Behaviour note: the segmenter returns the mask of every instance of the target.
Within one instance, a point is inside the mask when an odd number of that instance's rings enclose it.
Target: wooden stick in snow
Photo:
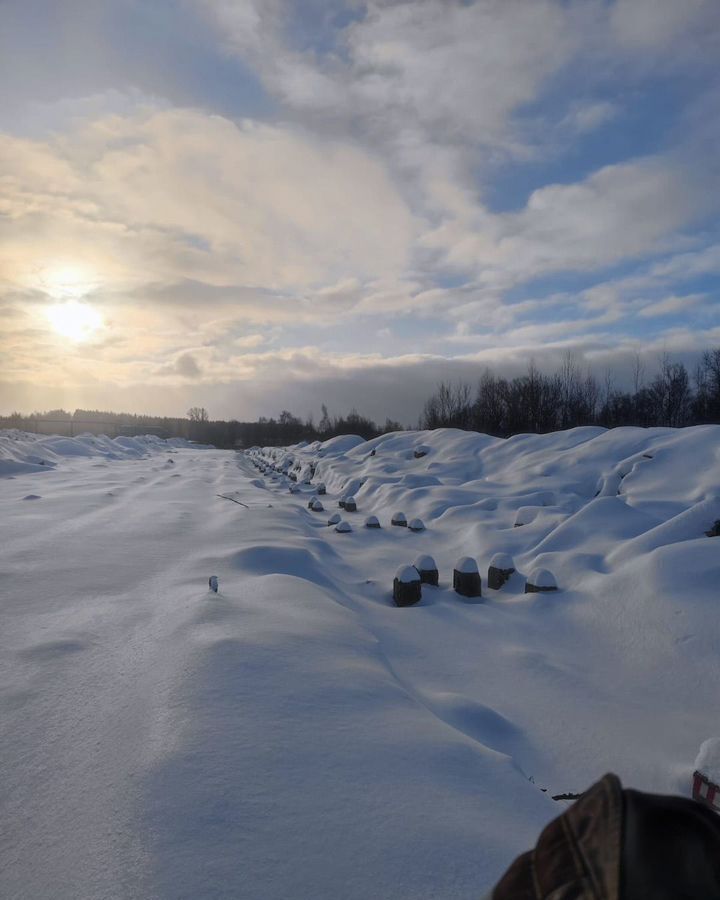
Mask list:
[[[243,506],[244,507],[248,509],[250,508],[249,506],[241,501],[224,495],[215,495],[221,499],[225,499]]]

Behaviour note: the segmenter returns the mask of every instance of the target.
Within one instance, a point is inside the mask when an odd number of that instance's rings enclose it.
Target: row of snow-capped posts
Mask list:
[[[405,527],[414,532],[421,532],[425,530],[424,522],[417,517],[408,522],[404,513],[398,512],[392,515],[391,525]],[[349,513],[357,512],[357,505],[354,497],[348,496],[338,502],[339,507]],[[317,496],[313,495],[307,502],[307,508],[316,512],[324,512],[324,506]],[[380,529],[382,525],[376,515],[370,515],[365,519],[364,526],[369,529]],[[342,520],[339,513],[333,513],[326,522],[330,526],[339,524]],[[299,492],[299,486],[292,484],[289,489],[292,494]],[[351,531],[351,528],[343,530]]]
[[[393,598],[397,606],[408,606],[417,603],[421,598],[421,587],[423,583],[437,586],[439,582],[438,569],[432,557],[427,555],[420,555],[412,566],[401,566],[396,573],[393,582]],[[482,581],[477,562],[474,558],[465,556],[459,559],[455,565],[453,572],[453,588],[457,594],[469,598],[482,597]],[[492,589],[499,590],[515,571],[514,561],[508,554],[497,554],[492,558],[488,571],[488,586]],[[525,593],[552,592],[558,589],[554,576],[546,569],[536,568],[530,575],[525,586]]]
[[[339,513],[334,513],[327,519],[327,526],[335,526],[335,530],[342,533],[347,533],[353,530],[350,524],[343,519]],[[377,517],[373,515],[367,517],[364,524],[366,529],[379,529],[382,527]],[[410,530],[417,532],[425,530],[424,524],[419,519],[412,522]],[[308,505],[311,510],[320,512],[325,509],[317,498]]]

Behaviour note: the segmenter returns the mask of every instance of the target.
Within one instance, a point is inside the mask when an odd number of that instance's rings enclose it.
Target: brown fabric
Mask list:
[[[607,774],[562,815],[550,823],[542,832],[535,848],[517,858],[492,892],[492,900],[619,900],[619,894],[623,807],[623,796],[620,781],[615,775]]]
[[[633,790],[624,790],[623,849],[621,864],[621,897],[625,900],[716,900],[720,895],[720,816],[710,808],[686,798],[648,794]]]

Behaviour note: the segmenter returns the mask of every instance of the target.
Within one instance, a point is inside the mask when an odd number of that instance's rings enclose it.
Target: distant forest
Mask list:
[[[532,361],[524,375],[508,379],[497,375],[490,369],[484,369],[474,389],[468,382],[441,382],[425,403],[417,427],[425,429],[451,427],[505,437],[520,433],[547,432],[584,425],[621,426],[681,426],[720,422],[720,348],[704,352],[693,372],[664,353],[655,372],[648,374],[639,353],[633,365],[631,390],[618,390],[611,370],[601,379],[581,367],[573,353],[566,354],[558,371],[543,375]],[[46,434],[108,433],[112,436],[154,433],[164,437],[181,437],[222,447],[247,447],[255,445],[286,445],[302,441],[324,440],[340,434],[353,433],[368,438],[404,429],[400,423],[387,418],[383,426],[353,410],[343,416],[331,416],[323,404],[321,421],[303,420],[285,409],[276,419],[263,417],[251,422],[212,420],[204,407],[192,407],[184,419],[78,409],[71,413],[64,410],[0,417],[0,428],[16,428]]]
[[[278,418],[260,417],[257,421],[245,422],[234,420],[212,420],[204,407],[194,407],[188,410],[186,419],[82,409],[71,412],[61,409],[27,415],[16,412],[6,417],[0,417],[0,428],[15,428],[41,434],[58,434],[72,437],[83,433],[106,434],[112,437],[151,433],[163,437],[180,437],[225,448],[265,445],[283,446],[301,441],[323,440],[341,434],[358,434],[368,439],[377,435],[403,429],[401,423],[387,419],[383,427],[354,410],[343,416],[330,416],[327,407],[323,404],[321,420],[316,426],[311,417],[305,421],[286,410],[282,411]]]
[[[454,427],[506,437],[514,434],[548,432],[584,425],[621,426],[660,426],[677,427],[695,424],[720,423],[720,348],[704,352],[691,376],[683,362],[673,362],[668,354],[662,354],[656,371],[648,375],[644,362],[638,353],[635,357],[632,374],[632,390],[616,389],[614,373],[609,370],[602,380],[581,368],[574,354],[566,354],[558,371],[550,375],[542,374],[532,362],[523,376],[508,379],[499,377],[487,368],[481,376],[475,391],[467,383],[441,384],[425,404],[421,420],[423,428]]]

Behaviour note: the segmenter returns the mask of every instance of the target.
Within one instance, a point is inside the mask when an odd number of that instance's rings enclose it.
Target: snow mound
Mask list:
[[[691,795],[693,761],[714,780],[720,775],[720,738],[703,745],[718,720],[720,538],[706,535],[720,515],[720,426],[685,429],[587,428],[504,440],[450,429],[229,453],[151,439],[46,438],[14,432],[0,433],[0,504],[0,636],[3,642],[0,717],[8,840],[0,862],[1,896],[67,897],[129,897],[396,898],[481,896],[559,811],[552,794],[583,791],[609,769],[638,790]],[[349,494],[385,525],[398,509],[428,525],[424,537],[405,528],[359,529],[345,540],[305,508],[315,489],[300,484],[310,475],[327,486],[328,507]],[[433,565],[443,577],[416,600],[417,580],[390,596],[391,576],[422,547],[433,553],[415,558],[415,568]],[[482,601],[476,563],[518,570]],[[554,574],[563,594],[527,597],[522,590],[538,568]],[[301,480],[294,495],[271,477],[278,468]],[[519,509],[533,510],[532,523],[512,528]],[[208,597],[209,573],[216,573],[223,590]],[[397,615],[397,600],[414,602],[412,615]],[[33,492],[44,502],[21,502]]]
[[[153,453],[166,452],[170,446],[175,449],[199,448],[179,438],[166,441],[151,435],[132,438],[123,436],[112,439],[108,437],[85,434],[72,438],[53,435],[39,435],[12,429],[2,429],[0,433],[0,477],[14,475],[49,471],[66,461],[91,458],[108,460],[139,459]]]
[[[554,576],[546,569],[539,568],[534,570],[533,570],[528,579],[529,584],[537,588],[545,590],[553,590],[557,589],[557,583]]]
[[[720,786],[720,738],[711,738],[706,740],[701,744],[699,752],[695,762],[695,770],[706,776],[709,781]]]

